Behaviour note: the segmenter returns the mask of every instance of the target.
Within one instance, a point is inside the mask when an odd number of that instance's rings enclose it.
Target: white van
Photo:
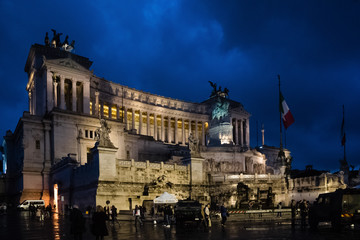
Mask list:
[[[17,206],[18,209],[23,210],[29,210],[30,205],[34,205],[36,207],[45,207],[45,203],[44,200],[24,200],[21,204]]]

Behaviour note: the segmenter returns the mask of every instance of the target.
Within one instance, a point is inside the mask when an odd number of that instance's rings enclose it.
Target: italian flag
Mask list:
[[[281,92],[280,93],[280,110],[283,122],[285,129],[286,129],[295,121],[293,116]]]

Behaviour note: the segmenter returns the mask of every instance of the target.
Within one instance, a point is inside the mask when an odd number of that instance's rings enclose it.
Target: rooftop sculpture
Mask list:
[[[69,45],[68,39],[69,37],[67,34],[64,41],[61,44],[60,37],[62,34],[63,33],[57,33],[57,31],[53,29],[50,30],[53,32],[53,37],[50,43],[49,39],[48,32],[46,32],[46,35],[44,40],[45,46],[50,46],[54,48],[60,48],[63,50],[70,52],[76,47],[74,47],[75,43],[75,40],[72,40],[71,44]]]
[[[210,84],[212,88],[213,86],[213,90],[210,96],[211,97],[219,96],[224,98],[228,97],[229,90],[226,88],[225,87],[223,91],[220,85],[218,89],[217,86],[217,84],[210,81],[208,81]]]

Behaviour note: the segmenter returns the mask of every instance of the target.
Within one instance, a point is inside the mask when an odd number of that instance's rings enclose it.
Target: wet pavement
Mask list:
[[[219,219],[213,219],[211,228],[207,229],[202,226],[197,226],[192,224],[179,227],[173,225],[169,228],[165,227],[160,223],[155,224],[150,218],[141,226],[135,226],[132,216],[120,216],[118,221],[114,222],[108,221],[109,236],[104,239],[144,239],[148,240],[157,239],[182,239],[186,240],[195,239],[300,239],[304,239],[308,240],[315,239],[360,239],[360,229],[346,228],[341,232],[334,231],[329,224],[321,224],[316,232],[309,229],[301,229],[298,225],[292,230],[290,220],[286,218],[267,219],[263,219],[235,216],[230,216],[229,220],[223,228]],[[41,223],[38,218],[32,219],[27,212],[13,212],[5,215],[0,215],[0,239],[8,240],[27,239],[73,239],[70,233],[70,227],[68,218],[62,215],[54,214],[52,218],[47,218]],[[89,231],[91,221],[87,218],[86,227],[86,231],[83,236],[84,240],[96,238]]]

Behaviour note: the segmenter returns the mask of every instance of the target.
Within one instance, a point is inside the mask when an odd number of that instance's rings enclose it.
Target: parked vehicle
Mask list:
[[[176,223],[179,224],[183,224],[186,222],[191,222],[199,224],[202,220],[201,208],[201,204],[197,201],[193,200],[181,200],[180,202],[179,200],[175,208],[175,213]]]
[[[339,189],[332,193],[320,194],[319,196],[312,206],[309,210],[309,223],[310,227],[315,228],[317,227],[319,222],[323,222],[326,221],[331,222],[333,228],[339,229],[342,225],[347,224],[352,224],[360,222],[360,189]]]
[[[16,207],[20,210],[29,210],[30,205],[32,205],[36,207],[36,208],[39,207],[45,207],[45,204],[44,200],[24,200],[24,201]]]

